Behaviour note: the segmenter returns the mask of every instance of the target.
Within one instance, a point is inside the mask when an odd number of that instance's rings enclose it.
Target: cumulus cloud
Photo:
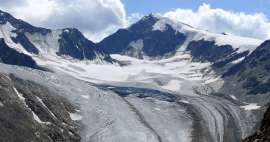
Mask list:
[[[94,41],[98,41],[114,32],[119,28],[126,27],[140,19],[143,15],[139,13],[134,13],[127,16],[125,10],[124,6],[121,0],[0,0],[0,9],[7,11],[17,17],[27,21],[34,25],[54,29],[70,27],[78,28],[89,38]],[[270,23],[264,14],[260,13],[250,14],[239,12],[228,11],[221,9],[213,8],[208,4],[203,4],[195,11],[188,9],[178,9],[164,13],[163,15],[177,21],[180,21],[186,23],[195,27],[211,31],[211,32],[220,33],[224,32],[237,35],[251,37],[261,39],[265,39],[270,38]]]
[[[103,34],[118,28],[126,26],[128,24],[126,20],[126,13],[124,9],[124,5],[122,4],[121,0],[23,0],[0,0],[1,4],[0,8],[6,10],[11,13],[15,16],[22,19],[27,21],[35,25],[54,29],[59,28],[71,27],[78,28],[90,37],[97,41],[107,34]]]
[[[166,17],[189,24],[191,26],[207,30],[212,32],[219,33],[223,32],[232,34],[236,35],[249,37],[261,39],[270,39],[270,22],[263,13],[248,14],[241,12],[225,11],[227,10],[213,8],[208,4],[202,4],[196,12],[190,9],[175,9],[177,10],[167,12],[163,14]]]

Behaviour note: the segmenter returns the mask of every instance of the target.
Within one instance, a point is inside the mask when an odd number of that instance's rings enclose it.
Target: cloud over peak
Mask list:
[[[232,34],[242,36],[250,37],[260,39],[270,39],[270,23],[264,14],[260,13],[248,14],[241,12],[227,11],[223,9],[213,8],[208,4],[202,4],[196,12],[190,9],[178,9],[164,13],[163,15],[174,20],[183,22],[198,28],[206,30],[217,33],[221,33],[223,32]]]
[[[118,29],[125,27],[141,18],[143,16],[140,12],[127,15],[124,5],[121,0],[0,0],[0,9],[7,11],[17,17],[27,21],[34,25],[54,29],[70,27],[79,29],[89,38],[94,41],[98,41],[112,33]],[[217,8],[213,8],[208,4],[202,4],[197,10],[185,9],[179,8],[162,14],[163,16],[186,23],[194,27],[210,31],[216,33],[228,33],[236,35],[250,37],[260,39],[270,39],[270,22],[263,13],[259,13],[249,14],[241,12],[235,12]]]
[[[124,6],[120,0],[0,0],[1,4],[0,8],[6,10],[15,16],[22,19],[26,20],[35,25],[55,29],[59,28],[72,27],[77,28],[87,34],[92,35],[99,34],[108,31],[108,29],[122,27],[127,25],[126,18],[126,14]],[[98,40],[100,39],[93,35],[94,40]]]

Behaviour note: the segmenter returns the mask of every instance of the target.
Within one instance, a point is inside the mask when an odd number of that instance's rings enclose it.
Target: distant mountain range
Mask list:
[[[198,29],[187,24],[174,21],[158,15],[152,14],[146,16],[126,29],[120,29],[97,43],[90,41],[77,29],[69,28],[54,30],[37,27],[14,17],[8,13],[0,11],[0,132],[0,141],[11,142],[24,141],[73,142],[82,141],[105,142],[112,141],[123,142],[128,141],[133,142],[174,142],[178,141],[207,142],[238,142],[242,140],[249,142],[268,141],[268,131],[269,127],[266,122],[269,118],[268,112],[263,116],[269,105],[270,99],[270,41],[264,41],[250,38],[224,34],[218,34]],[[259,126],[263,117],[261,129],[255,135],[251,136]]]

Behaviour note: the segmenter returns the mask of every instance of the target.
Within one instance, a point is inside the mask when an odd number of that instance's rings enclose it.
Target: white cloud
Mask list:
[[[189,9],[178,9],[164,13],[163,15],[172,19],[183,22],[195,27],[211,31],[211,32],[220,33],[224,32],[236,35],[256,38],[261,39],[270,39],[270,22],[263,13],[248,14],[241,12],[225,11],[227,10],[211,8],[210,4],[204,4],[199,7],[197,11],[193,11]]]
[[[20,18],[35,25],[54,29],[59,28],[74,27],[80,30],[93,41],[98,41],[117,30],[119,28],[125,27],[139,20],[143,15],[139,13],[135,13],[128,16],[126,14],[124,6],[121,0],[0,0],[0,8],[12,14],[16,17]],[[264,39],[270,38],[270,22],[263,13],[248,14],[239,12],[228,11],[221,9],[211,8],[211,6],[207,4],[202,4],[196,12],[190,9],[178,9],[164,13],[163,16],[189,24],[195,27],[218,33],[224,32],[242,36]]]
[[[141,19],[144,15],[140,13],[133,13],[127,17],[128,26],[129,25],[130,25],[136,22]]]
[[[27,21],[35,25],[50,28],[56,29],[57,28],[74,27],[79,29],[91,37],[95,37],[94,40],[100,40],[107,32],[117,28],[126,26],[128,23],[126,19],[126,14],[124,6],[120,0],[25,0],[23,4],[21,0],[0,0],[1,4],[2,2],[6,5],[1,5],[0,8],[5,10],[17,17]],[[18,2],[22,3],[19,5],[15,4]]]

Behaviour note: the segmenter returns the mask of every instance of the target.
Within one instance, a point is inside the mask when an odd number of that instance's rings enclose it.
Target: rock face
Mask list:
[[[157,57],[161,57],[170,54],[170,55],[175,54],[177,48],[182,45],[186,38],[184,34],[176,31],[170,25],[166,25],[166,30],[162,31],[153,29],[154,25],[159,19],[153,15],[149,15],[144,18],[127,29],[121,29],[112,35],[106,38],[98,44],[106,53],[113,54],[121,54],[139,58],[142,59],[144,55],[152,58]]]
[[[79,124],[71,120],[69,113],[76,112],[76,108],[72,105],[65,99],[57,95],[46,88],[29,81],[25,81],[17,78],[11,75],[10,77],[2,74],[0,74],[0,141],[3,142],[14,142],[23,141],[28,142],[32,141],[61,142],[80,142],[79,129]]]
[[[191,56],[192,56],[194,61],[199,62],[209,62],[213,63],[213,67],[216,68],[221,68],[231,63],[231,62],[247,56],[249,52],[250,51],[246,51],[238,53],[237,54],[237,49],[235,49],[231,46],[233,45],[216,45],[215,41],[208,41],[201,39],[203,40],[195,41],[191,41],[187,47],[186,51],[190,51]]]
[[[219,46],[215,45],[215,42],[213,41],[209,41],[201,40],[199,41],[194,41],[190,42],[190,43],[187,48],[187,51],[190,51],[192,56],[198,61],[205,61],[216,62],[221,59],[225,58],[227,56],[231,55],[234,51],[234,49],[229,45]]]
[[[109,56],[109,55],[104,54],[101,49],[97,47],[97,45],[84,37],[83,35],[79,30],[75,29],[72,29],[68,28],[70,29],[64,29],[62,33],[60,35],[59,44],[60,44],[58,52],[57,50],[57,55],[67,55],[80,60],[86,59],[93,60],[97,58],[97,56],[103,56],[107,58],[108,60]]]
[[[260,129],[254,134],[255,135],[250,136],[244,140],[242,141],[245,142],[269,142],[270,140],[270,109],[269,107],[264,116],[264,120],[263,118]]]
[[[270,91],[270,73],[269,75],[270,67],[270,41],[266,41],[258,47],[253,53],[240,63],[232,67],[225,75],[226,76],[235,75],[239,76],[239,81],[243,81],[243,87],[249,90],[248,94],[262,94],[266,93]]]
[[[32,68],[36,69],[40,69],[34,60],[29,56],[19,52],[7,46],[3,39],[0,39],[0,62],[7,64],[14,65],[23,66]]]
[[[43,51],[43,49],[48,47],[55,50],[53,50],[54,54],[61,56],[65,55],[80,60],[96,60],[94,59],[102,60],[110,62],[112,61],[109,55],[104,53],[96,44],[89,40],[85,38],[79,30],[70,28],[58,30],[54,31],[54,30],[47,29],[33,26],[21,20],[15,18],[6,12],[0,11],[2,13],[0,16],[0,28],[2,29],[0,33],[0,38],[3,38],[5,42],[13,42],[13,46],[18,46],[19,43],[22,48],[24,48],[20,50],[25,50],[29,53],[34,54],[42,54]],[[47,52],[43,54],[49,54]]]
[[[247,56],[240,62],[231,66],[231,67],[226,70],[222,76],[224,80],[226,80],[221,90],[229,94],[232,94],[241,98],[245,99],[245,101],[252,102],[255,100],[261,104],[268,104],[270,99],[269,95],[270,91],[269,88],[270,84],[269,79],[270,74],[269,73],[270,59],[269,61],[270,49],[270,41],[266,41],[263,43],[250,54]]]

